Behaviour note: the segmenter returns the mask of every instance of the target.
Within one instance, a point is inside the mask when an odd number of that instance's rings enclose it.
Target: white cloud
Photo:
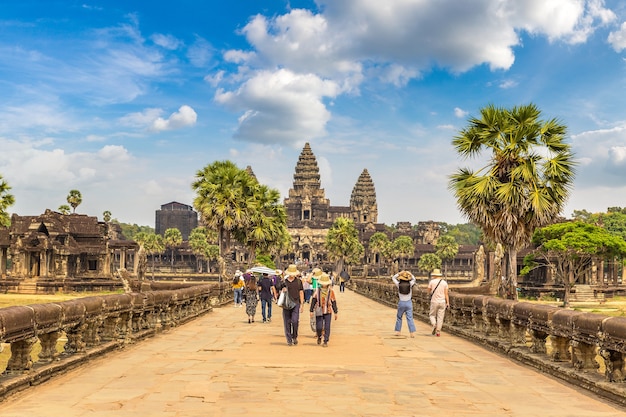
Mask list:
[[[341,89],[334,82],[322,79],[312,74],[302,75],[286,70],[279,70],[274,72],[266,71],[258,72],[235,91],[218,91],[215,96],[216,101],[236,111],[243,111],[235,137],[242,140],[263,143],[295,143],[299,146],[309,139],[323,135],[330,115],[323,102],[324,98],[336,96]]]
[[[102,160],[117,161],[126,161],[130,159],[129,153],[123,146],[115,145],[107,145],[102,148],[98,151],[98,155]]]
[[[469,112],[458,107],[455,107],[454,109],[454,113],[455,117],[460,118],[466,118],[469,113]]]
[[[624,22],[618,31],[611,32],[608,37],[608,41],[616,52],[620,52],[626,48],[626,22]]]
[[[157,45],[169,50],[175,50],[182,46],[183,42],[171,35],[159,34],[158,33],[151,36],[152,41]]]
[[[177,112],[172,113],[168,119],[164,119],[159,117],[151,123],[151,130],[158,131],[173,130],[191,126],[195,124],[197,120],[197,115],[193,108],[187,105],[181,106]]]
[[[210,62],[213,57],[214,52],[212,46],[207,40],[200,37],[196,37],[195,41],[188,49],[187,53],[187,57],[192,64],[197,67],[204,67]]]

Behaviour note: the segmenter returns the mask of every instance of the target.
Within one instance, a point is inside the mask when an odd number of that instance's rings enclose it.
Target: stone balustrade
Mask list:
[[[9,395],[87,361],[91,358],[176,326],[212,310],[213,306],[231,301],[233,295],[230,283],[212,283],[170,289],[86,297],[62,302],[9,307],[0,309],[0,342],[10,344],[10,357],[4,370],[0,375],[0,401]],[[41,349],[37,355],[32,354],[38,342]]]
[[[489,296],[457,293],[450,291],[450,307],[444,321],[444,331],[463,337],[502,353],[525,364],[626,406],[626,317],[613,317],[534,303],[513,301]],[[387,305],[396,306],[398,298],[396,286],[391,282],[352,278],[348,286],[356,292]],[[414,317],[429,323],[428,314],[430,301],[424,286],[420,285],[413,293]]]

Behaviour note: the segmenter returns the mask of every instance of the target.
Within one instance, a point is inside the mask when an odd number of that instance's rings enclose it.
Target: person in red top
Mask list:
[[[316,319],[316,324],[317,344],[319,345],[322,341],[322,335],[324,338],[322,347],[327,347],[330,335],[332,314],[334,311],[336,320],[338,316],[338,311],[335,293],[331,285],[332,282],[328,274],[322,273],[318,283],[319,285],[311,300],[310,313],[311,318],[315,313]]]

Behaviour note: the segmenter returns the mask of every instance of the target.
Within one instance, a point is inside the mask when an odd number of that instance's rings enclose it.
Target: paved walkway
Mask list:
[[[256,323],[248,324],[244,308],[222,307],[197,320],[103,358],[0,403],[1,417],[156,416],[176,417],[209,416],[493,416],[580,416],[590,417],[623,416],[625,411],[464,340],[444,333],[438,338],[431,336],[429,326],[417,321],[416,338],[394,336],[395,310],[350,292],[338,293],[339,317],[333,324],[329,348],[319,347],[309,325],[307,310],[300,326],[299,346],[287,347],[282,328],[281,310],[277,311],[271,324],[260,323],[260,304]],[[408,335],[405,323],[403,334]]]

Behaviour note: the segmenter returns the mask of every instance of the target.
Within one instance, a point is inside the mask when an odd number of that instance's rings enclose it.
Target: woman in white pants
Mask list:
[[[428,285],[428,291],[430,295],[430,308],[429,315],[430,321],[433,327],[432,334],[438,336],[439,338],[445,314],[446,309],[449,305],[448,284],[442,277],[441,271],[435,268],[431,274],[431,279]]]

